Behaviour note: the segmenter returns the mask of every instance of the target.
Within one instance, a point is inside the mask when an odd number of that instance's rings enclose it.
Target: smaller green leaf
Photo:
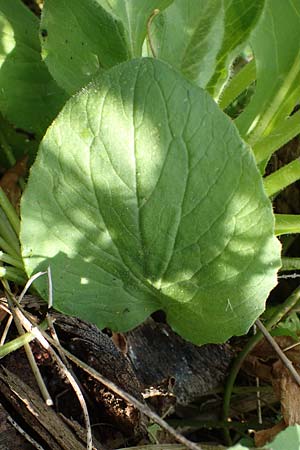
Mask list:
[[[153,20],[150,32],[150,38],[153,43],[156,56],[169,62],[180,70],[189,79],[195,82],[201,87],[205,87],[217,99],[228,77],[230,64],[248,41],[251,32],[255,26],[263,10],[265,0],[207,0],[175,0],[171,6],[162,14]]]
[[[236,121],[241,134],[252,145],[267,136],[289,116],[298,101],[300,93],[300,52],[299,48],[300,32],[300,4],[298,0],[266,0],[266,6],[262,19],[251,37],[251,44],[256,61],[257,75],[256,91],[250,103]]]
[[[101,6],[101,0],[71,0],[45,0],[42,15],[40,33],[44,59],[51,73],[57,82],[71,95],[87,83],[95,73],[102,69],[106,69],[129,58],[130,54],[127,45],[124,27],[120,20],[114,17]]]
[[[131,0],[98,0],[99,3],[108,11],[122,22],[126,31],[126,41],[127,41],[131,57],[141,57],[143,42],[145,38],[147,30],[147,23],[154,10],[162,11],[171,4],[175,0],[145,0],[141,1]]]
[[[217,56],[220,49],[223,32],[223,23],[224,13],[222,0],[185,0],[184,2],[180,0],[175,0],[171,6],[163,13],[156,17],[151,24],[150,33],[149,37],[155,50],[155,56],[168,62],[179,69],[187,78],[196,82],[200,87],[205,87],[208,82],[213,75],[217,62]]]
[[[262,163],[264,161],[269,159],[273,153],[300,133],[300,111],[296,111],[293,115],[288,117],[275,127],[275,128],[268,136],[264,137],[256,142],[252,147],[254,153],[258,164]]]
[[[18,0],[11,1],[0,0],[0,102],[0,110],[6,118],[20,128],[24,128],[27,132],[36,133],[41,136],[50,123],[60,110],[66,99],[66,95],[57,85],[50,75],[41,58],[38,31],[38,19]]]
[[[251,33],[255,27],[259,18],[260,18],[264,8],[265,0],[224,0],[224,33],[220,50],[217,57],[217,63],[214,74],[208,84],[207,88],[208,90],[214,98],[218,98],[229,76],[229,69],[233,60],[246,45],[249,41]]]
[[[281,321],[277,327],[271,332],[272,336],[288,336],[292,337],[295,341],[299,341],[300,331],[300,320],[297,313],[296,312],[289,314],[289,315],[285,320]]]
[[[222,92],[221,98],[220,98],[218,103],[221,109],[226,109],[239,95],[243,93],[252,82],[255,81],[256,75],[256,71],[255,60],[253,60],[248,63],[234,76],[230,79]]]

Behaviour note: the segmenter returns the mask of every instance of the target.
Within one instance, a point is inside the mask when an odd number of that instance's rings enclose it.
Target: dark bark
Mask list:
[[[233,353],[228,344],[220,345],[211,344],[198,347],[184,340],[171,330],[169,326],[163,323],[158,323],[149,318],[145,323],[126,334],[129,357],[136,374],[144,388],[154,387],[164,385],[175,395],[178,404],[185,405],[190,403],[211,392],[223,383],[233,356]]]

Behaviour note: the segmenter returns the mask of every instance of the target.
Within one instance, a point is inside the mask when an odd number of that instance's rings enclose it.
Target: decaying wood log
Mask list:
[[[43,443],[53,450],[84,450],[86,447],[84,443],[79,441],[63,420],[49,407],[45,403],[32,389],[21,380],[5,368],[0,368],[0,391],[5,400],[18,415],[30,430],[36,440],[43,446]]]
[[[0,450],[35,450],[33,446],[13,427],[9,421],[9,416],[5,408],[4,408],[0,402]]]
[[[149,396],[153,394],[151,387],[157,388],[158,398],[170,395],[171,400],[170,404],[186,405],[209,393],[224,381],[233,353],[228,345],[209,345],[198,347],[186,342],[177,335],[165,324],[149,319],[135,330],[119,336],[124,348],[119,349],[108,335],[100,331],[96,326],[76,318],[53,313],[56,330],[62,345],[77,357],[140,401],[147,397],[146,391],[150,391]],[[0,390],[11,406],[25,421],[29,428],[33,429],[40,440],[47,442],[49,447],[54,450],[76,449],[85,448],[83,441],[64,420],[52,410],[45,406],[38,394],[34,392],[16,376],[3,369],[0,373]],[[94,421],[112,425],[116,433],[121,432],[121,443],[123,438],[136,442],[146,435],[147,420],[135,407],[120,398],[90,376],[74,366],[75,370],[80,382],[92,401],[91,412],[102,419]],[[51,372],[55,366],[50,357],[46,363],[51,379],[59,378],[59,374]],[[154,404],[158,412],[165,412],[169,402],[163,399],[161,408]],[[42,357],[38,360],[43,363],[43,353],[37,344],[34,344],[37,357]],[[102,431],[97,435],[101,442],[108,442],[103,438]],[[32,299],[28,299],[28,307],[32,306]],[[38,417],[32,412],[38,410]]]
[[[136,374],[144,388],[160,386],[167,380],[171,380],[168,386],[176,397],[178,405],[186,405],[209,393],[223,383],[233,356],[233,352],[229,345],[210,345],[197,346],[185,341],[171,330],[169,326],[163,323],[158,323],[149,318],[145,323],[125,335],[128,349],[128,355]]]
[[[114,344],[108,335],[102,332],[95,326],[79,319],[72,317],[61,315],[55,315],[55,327],[62,345],[76,356],[105,377],[142,402],[141,387],[129,360]],[[116,426],[127,436],[132,438],[136,438],[145,434],[145,419],[135,407],[128,404],[106,388],[82,372],[79,379],[85,388],[90,394],[101,410],[102,415],[108,419],[108,421]]]

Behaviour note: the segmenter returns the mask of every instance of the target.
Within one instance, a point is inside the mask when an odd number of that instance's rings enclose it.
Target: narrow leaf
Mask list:
[[[275,214],[275,234],[278,236],[285,234],[291,234],[300,233],[300,215],[295,214]]]
[[[282,257],[282,263],[281,272],[286,271],[291,271],[300,270],[300,258],[298,257]]]
[[[162,14],[156,17],[153,21],[150,31],[150,38],[155,49],[155,55],[159,58],[164,60],[176,67],[189,79],[196,82],[200,86],[205,87],[209,80],[213,76],[217,61],[217,56],[220,49],[224,27],[223,21],[224,17],[223,0],[212,0],[208,2],[205,0],[175,0],[171,6]]]
[[[264,180],[264,186],[267,193],[270,196],[277,194],[282,190],[296,181],[300,179],[300,158],[297,158],[279,169],[268,176]]]
[[[222,93],[222,95],[218,103],[221,109],[225,110],[242,92],[246,90],[249,85],[255,80],[256,76],[256,72],[255,61],[253,60],[248,63],[230,80],[228,82]]]
[[[218,98],[229,76],[229,69],[231,64],[234,59],[243,49],[249,41],[250,35],[256,25],[259,18],[260,18],[264,8],[265,0],[224,0],[224,33],[220,50],[217,57],[217,63],[214,74],[208,84],[207,88],[214,98]]]
[[[254,144],[263,137],[269,135],[291,112],[298,101],[300,92],[300,52],[299,48],[300,32],[300,4],[298,0],[267,0],[263,17],[255,31],[251,40],[251,44],[256,61],[257,75],[256,91],[249,105],[236,121],[238,127],[241,133],[250,143]]]
[[[252,149],[255,155],[258,164],[264,161],[269,159],[273,153],[300,133],[300,111],[297,111],[291,116],[282,121],[269,135],[261,139],[253,145]]]
[[[75,314],[102,326],[123,331],[137,325],[155,310],[164,309],[171,326],[184,337],[196,343],[225,341],[232,334],[244,334],[263,310],[267,295],[276,283],[276,273],[280,263],[280,246],[274,235],[274,221],[271,204],[264,191],[262,181],[251,152],[241,139],[230,119],[222,112],[206,92],[186,80],[177,72],[159,60],[145,58],[124,63],[105,72],[83,91],[71,99],[49,130],[41,145],[22,202],[21,240],[26,271],[30,275],[51,265],[55,307],[69,314]],[[38,289],[46,297],[47,288],[39,280]]]

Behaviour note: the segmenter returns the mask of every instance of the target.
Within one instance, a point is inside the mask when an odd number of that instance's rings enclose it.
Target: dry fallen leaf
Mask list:
[[[278,358],[277,354],[267,341],[263,340],[257,345],[252,353],[247,358],[243,367],[247,373],[257,376],[266,381],[271,381],[275,393],[280,402],[283,419],[273,427],[268,429],[259,431],[255,433],[255,445],[262,446],[273,439],[277,434],[285,428],[290,425],[300,424],[300,387],[294,379],[290,372]],[[290,360],[300,375],[300,345],[292,348],[284,353]],[[274,338],[283,351],[296,343],[293,338],[285,336],[282,336]]]
[[[254,439],[256,448],[257,447],[262,447],[268,442],[272,441],[277,435],[280,432],[286,428],[286,426],[283,420],[281,421],[271,428],[265,430],[261,430],[257,432],[255,432]]]
[[[25,155],[11,168],[6,171],[2,177],[0,181],[0,185],[14,207],[18,212],[19,208],[19,204],[21,196],[21,191],[20,187],[18,183],[19,179],[25,175],[27,171],[27,167],[28,155]]]
[[[277,393],[280,398],[281,406],[281,410],[285,424],[288,425],[300,424],[300,387],[294,379],[289,370],[285,367],[281,361],[277,361],[273,366],[273,377],[272,382],[274,389]],[[296,367],[295,367],[299,374],[300,370]]]

